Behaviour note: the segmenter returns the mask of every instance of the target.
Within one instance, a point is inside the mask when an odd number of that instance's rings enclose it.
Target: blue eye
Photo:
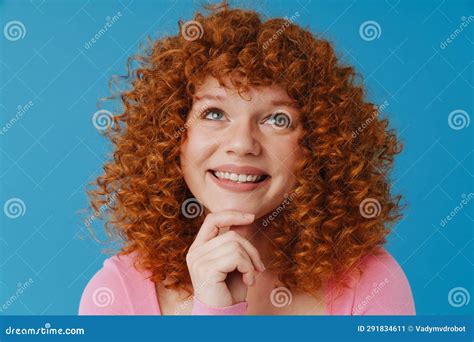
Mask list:
[[[223,117],[223,113],[215,109],[209,109],[204,113],[203,118],[213,121],[218,121],[222,119]]]
[[[266,121],[275,126],[275,128],[279,129],[288,128],[292,127],[292,123],[291,116],[290,116],[283,112],[278,112],[276,113],[271,115]]]

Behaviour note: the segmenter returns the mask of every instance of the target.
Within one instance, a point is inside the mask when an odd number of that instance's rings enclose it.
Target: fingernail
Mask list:
[[[264,262],[260,262],[260,268],[262,271],[262,272],[266,269],[264,264],[262,263]]]
[[[253,214],[244,214],[243,216],[247,219],[253,219],[255,215]]]

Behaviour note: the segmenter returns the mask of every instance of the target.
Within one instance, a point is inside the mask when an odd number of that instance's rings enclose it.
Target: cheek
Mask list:
[[[302,154],[302,147],[298,145],[298,141],[297,137],[288,137],[288,139],[281,139],[278,143],[276,142],[271,145],[271,153],[270,153],[272,160],[271,162],[278,176],[278,180],[277,184],[285,189],[286,192],[288,188],[291,188],[296,180],[294,175],[295,171],[294,169]]]
[[[290,168],[294,165],[294,163],[299,157],[301,153],[301,146],[298,145],[298,140],[297,136],[292,136],[285,139],[275,139],[274,141],[270,141],[267,147],[270,151],[272,156],[275,158],[279,165],[283,164]]]
[[[207,159],[212,152],[214,147],[213,140],[207,139],[205,135],[199,133],[199,131],[194,130],[190,130],[185,141],[181,147],[181,161],[183,165],[183,168],[191,168],[200,167]]]

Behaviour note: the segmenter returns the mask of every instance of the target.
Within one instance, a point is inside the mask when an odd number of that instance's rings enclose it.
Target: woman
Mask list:
[[[108,210],[107,230],[123,239],[124,245],[120,253],[106,260],[103,267],[88,283],[81,298],[79,314],[166,315],[170,314],[249,315],[310,315],[415,314],[410,285],[399,265],[382,247],[390,228],[399,217],[399,196],[391,196],[388,174],[400,146],[393,131],[387,129],[388,123],[378,117],[377,107],[365,101],[363,87],[355,82],[354,69],[339,64],[330,44],[287,20],[273,19],[263,22],[256,12],[230,8],[226,3],[211,7],[208,16],[197,13],[193,21],[180,24],[181,34],[157,40],[145,55],[139,57],[140,67],[133,72],[132,89],[121,94],[124,110],[107,133],[115,147],[113,160],[106,164],[94,190],[90,192],[92,207],[97,211],[106,203]]]

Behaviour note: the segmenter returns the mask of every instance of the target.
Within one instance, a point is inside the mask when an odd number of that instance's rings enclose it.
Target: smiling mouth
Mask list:
[[[266,175],[260,175],[244,174],[240,174],[229,172],[217,171],[213,170],[209,170],[209,171],[215,178],[228,180],[237,183],[260,183],[272,176]]]

